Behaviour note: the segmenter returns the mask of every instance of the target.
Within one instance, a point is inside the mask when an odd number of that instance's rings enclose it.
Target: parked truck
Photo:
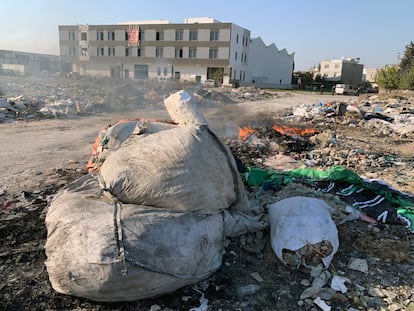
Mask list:
[[[359,90],[358,87],[352,86],[354,85],[344,84],[336,84],[335,89],[335,94],[346,95],[360,95],[358,94]]]

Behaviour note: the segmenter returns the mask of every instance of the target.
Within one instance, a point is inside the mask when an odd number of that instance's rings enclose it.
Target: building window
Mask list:
[[[238,54],[236,50],[235,53],[235,61],[237,61]]]
[[[115,56],[115,48],[113,47],[109,47],[108,50],[108,56]]]
[[[334,68],[339,68],[339,64],[335,64]]]
[[[144,55],[144,48],[137,48],[137,56],[140,57],[144,57],[145,53]]]
[[[130,48],[126,47],[125,50],[125,56],[129,56],[130,54]]]
[[[175,57],[178,58],[182,58],[183,56],[183,49],[181,48],[176,48],[175,51]]]
[[[81,32],[81,40],[83,41],[87,41],[87,33],[85,32]]]
[[[139,31],[139,41],[144,41],[145,40],[144,37],[145,39],[144,32],[145,31]]]
[[[115,32],[108,32],[108,41],[114,41],[115,39]]]
[[[126,31],[125,34],[125,41],[128,41],[128,31]]]
[[[178,41],[182,41],[183,39],[183,31],[181,30],[176,30],[175,36],[175,40]]]
[[[101,30],[100,32],[97,32],[97,41],[103,41],[104,39],[104,34]]]
[[[156,57],[161,58],[159,57],[163,57],[163,47],[156,47]]]
[[[163,41],[164,39],[164,32],[162,31],[157,31],[156,34],[156,41]]]
[[[71,31],[69,33],[69,39],[70,41],[74,41],[75,39],[75,32]]]
[[[157,76],[160,76],[161,74],[161,67],[157,67]]]
[[[168,67],[165,66],[164,69],[164,76],[167,76],[168,72]]]
[[[325,64],[324,67],[326,69],[330,68],[329,67],[329,64]]]
[[[236,35],[236,43],[238,43],[239,39],[239,35],[237,33]]]
[[[217,59],[218,57],[218,49],[216,48],[210,48],[209,53],[209,59]]]
[[[192,41],[196,41],[198,36],[198,34],[197,30],[190,30],[189,36],[189,40]]]
[[[215,30],[213,31],[212,29],[210,32],[210,41],[218,41],[219,39],[219,31]]]
[[[69,47],[69,55],[71,56],[75,56],[76,54],[76,47]]]
[[[88,49],[86,48],[81,48],[81,55],[84,56],[88,56]]]
[[[104,56],[104,48],[102,47],[97,47],[97,56]]]
[[[189,58],[196,58],[197,56],[197,48],[195,47],[193,48],[189,48]]]

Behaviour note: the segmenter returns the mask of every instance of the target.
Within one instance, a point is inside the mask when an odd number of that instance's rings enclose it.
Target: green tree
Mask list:
[[[399,88],[400,80],[400,76],[399,71],[397,66],[386,66],[378,70],[375,78],[375,82],[377,83],[380,88],[389,89],[397,89]]]
[[[401,75],[401,77],[399,87],[401,89],[405,89],[414,90],[414,70],[412,67],[412,69]]]
[[[413,69],[414,67],[414,44],[411,40],[410,44],[406,45],[406,48],[403,56],[401,59],[399,66],[402,73],[405,73]]]

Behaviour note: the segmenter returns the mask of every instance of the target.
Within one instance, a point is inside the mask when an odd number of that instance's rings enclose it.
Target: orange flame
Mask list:
[[[254,130],[249,126],[245,126],[247,127],[243,127],[239,129],[239,137],[244,140],[246,140],[250,135],[254,133]]]
[[[276,131],[284,135],[293,136],[310,136],[314,135],[317,131],[313,129],[309,128],[305,128],[305,129],[293,127],[283,126],[274,125],[272,128]]]

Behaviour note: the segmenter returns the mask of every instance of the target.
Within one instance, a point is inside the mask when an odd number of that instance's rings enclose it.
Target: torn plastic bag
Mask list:
[[[131,135],[142,135],[149,134],[176,127],[177,126],[169,122],[161,122],[143,119],[134,119],[132,120],[121,120],[101,130],[96,139],[93,147],[92,154],[87,165],[89,172],[99,171],[100,167],[110,152],[117,150]]]
[[[325,267],[329,267],[331,261],[339,246],[339,241],[337,228],[331,217],[332,208],[323,201],[315,198],[307,197],[292,197],[277,202],[268,206],[272,248],[279,259],[286,265],[296,267],[308,264],[306,251],[310,251],[322,261]],[[290,264],[284,255],[285,250],[287,255],[290,255]],[[325,252],[328,248],[329,252]],[[314,249],[317,247],[321,249]]]

